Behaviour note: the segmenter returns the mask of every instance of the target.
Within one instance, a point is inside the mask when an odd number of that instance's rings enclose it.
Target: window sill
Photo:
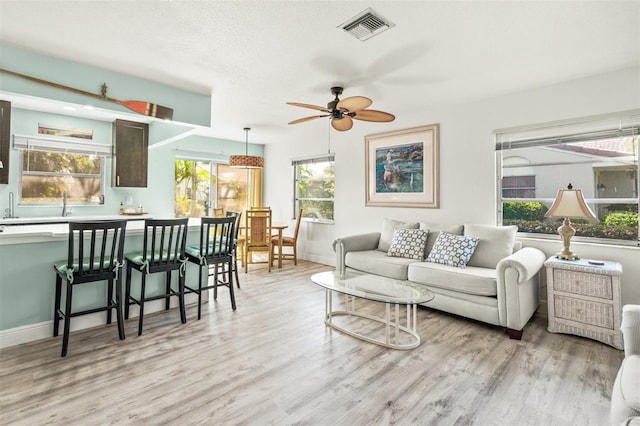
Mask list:
[[[304,218],[303,216],[302,220],[303,222],[314,223],[331,225],[335,224],[335,221],[333,220],[322,219],[308,218]]]
[[[612,247],[624,249],[640,249],[640,242],[632,240],[611,240],[594,238],[580,237],[573,237],[571,240],[571,244],[591,246],[597,247],[602,246]],[[517,240],[528,241],[554,242],[562,243],[559,235],[544,234],[520,233],[517,233]]]

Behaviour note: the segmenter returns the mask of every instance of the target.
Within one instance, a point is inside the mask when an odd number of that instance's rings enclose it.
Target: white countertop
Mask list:
[[[116,214],[114,215],[104,215],[82,216],[69,216],[31,217],[5,218],[0,220],[0,225],[16,225],[39,224],[69,223],[70,222],[96,220],[120,220],[124,219],[129,220],[138,220],[153,217],[149,214],[135,215],[122,215]]]
[[[13,223],[7,224],[3,221],[0,221],[0,245],[22,244],[31,243],[57,241],[67,241],[69,229],[68,223],[74,221],[127,219],[127,235],[142,235],[144,227],[144,219],[153,217],[150,215],[103,215],[105,216],[68,217],[11,219],[11,221],[21,221],[18,223]],[[200,227],[200,222],[199,218],[190,218],[189,223],[189,228]],[[49,222],[49,219],[63,219],[60,221],[53,221]]]

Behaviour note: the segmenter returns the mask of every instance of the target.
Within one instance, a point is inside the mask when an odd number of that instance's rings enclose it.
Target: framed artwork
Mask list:
[[[408,207],[427,208],[439,208],[439,123],[425,126],[365,136],[366,206]]]
[[[65,127],[40,123],[38,123],[38,133],[42,134],[58,136],[71,137],[86,139],[93,139],[93,130],[89,129],[84,129]]]

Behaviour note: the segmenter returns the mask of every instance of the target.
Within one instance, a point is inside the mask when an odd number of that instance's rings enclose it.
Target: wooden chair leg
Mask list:
[[[122,286],[121,277],[122,276],[118,275],[118,279],[116,281],[116,287],[115,291],[116,295],[116,307],[115,305],[118,330],[119,340],[125,340],[124,323],[122,309],[122,303],[121,305],[122,299]]]
[[[139,316],[138,335],[140,336],[142,333],[144,313],[145,294],[146,284],[146,274],[143,272],[141,272],[141,286],[139,302]]]
[[[125,303],[124,316],[125,320],[129,318],[130,303],[130,299],[131,281],[132,269],[129,262],[127,262],[126,274],[125,285]]]
[[[165,310],[169,310],[170,308],[171,281],[172,275],[171,271],[167,271],[166,273],[165,288],[165,296],[166,294],[165,301]]]
[[[60,317],[59,313],[61,302],[61,295],[62,279],[56,272],[56,286],[55,291],[54,310],[54,314],[53,335],[54,337],[58,336],[59,332],[59,325]]]
[[[183,273],[183,275],[178,277],[178,290],[179,306],[181,319],[181,323],[184,324],[187,322],[186,315],[186,311],[184,295],[184,290],[186,277]]]
[[[249,261],[248,256],[248,250],[245,244],[245,247],[243,255],[243,262],[245,273],[248,273],[248,265]]]
[[[66,290],[66,296],[65,311],[64,320],[65,322],[64,327],[63,342],[62,346],[61,357],[66,357],[67,353],[70,329],[71,310],[72,300],[72,284],[67,281]]]
[[[213,279],[213,283],[214,297],[213,295],[214,300],[217,300],[218,292],[218,269],[219,265],[217,262],[213,267],[214,271]]]
[[[199,271],[198,292],[198,320],[202,319],[201,318],[201,314],[202,294],[202,281],[203,265],[199,265],[198,269]],[[208,266],[205,271],[206,272],[208,278]]]
[[[233,275],[229,274],[228,286],[229,288],[230,296],[231,300],[232,308],[235,312],[236,306],[234,290],[233,279]],[[228,265],[230,269],[231,267],[231,260]]]
[[[238,275],[237,254],[235,250],[234,249],[233,262],[233,271],[235,275],[236,284],[237,288],[240,288],[239,278]]]
[[[112,305],[113,295],[113,279],[109,279],[108,281],[107,279],[107,289],[106,306],[110,306]],[[107,310],[107,324],[111,324],[112,320],[112,309],[110,308],[108,309]]]

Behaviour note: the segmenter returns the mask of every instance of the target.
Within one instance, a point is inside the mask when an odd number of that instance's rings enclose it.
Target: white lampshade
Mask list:
[[[575,191],[570,183],[567,189],[559,190],[553,204],[545,214],[545,217],[575,218],[598,219],[586,203],[581,191],[582,190],[576,189]]]

